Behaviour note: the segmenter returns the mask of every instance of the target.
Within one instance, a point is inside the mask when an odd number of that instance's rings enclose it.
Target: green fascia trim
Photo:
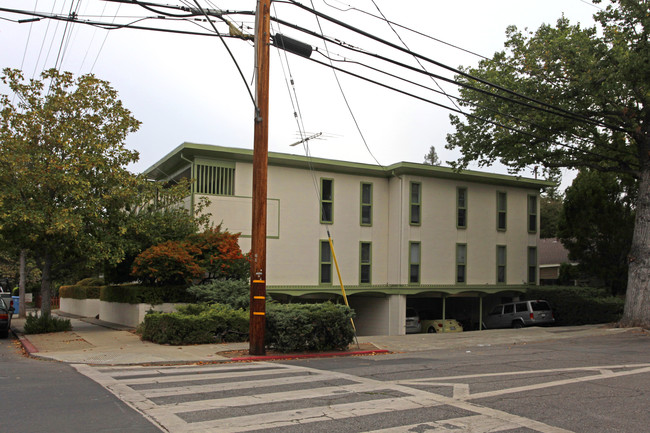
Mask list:
[[[489,285],[465,285],[461,286],[445,285],[420,285],[416,286],[400,285],[381,285],[345,286],[346,294],[350,296],[355,295],[367,295],[371,294],[392,295],[414,295],[432,293],[437,293],[446,295],[475,294],[478,296],[482,294],[496,294],[506,292],[514,292],[525,293],[529,285]],[[327,286],[322,285],[318,286],[267,286],[267,292],[270,294],[281,294],[285,295],[298,296],[318,294],[341,294],[341,288],[337,285]]]
[[[517,176],[488,173],[470,170],[462,170],[458,171],[451,168],[410,162],[399,162],[386,167],[382,167],[377,165],[295,155],[272,152],[268,153],[268,164],[272,166],[279,166],[303,169],[308,169],[310,165],[315,170],[382,178],[389,178],[393,176],[410,175],[500,185],[534,189],[538,190],[545,187],[557,186],[554,182]],[[170,152],[157,162],[143,172],[148,178],[157,180],[165,178],[165,173],[173,172],[176,167],[184,161],[182,157],[191,160],[198,158],[209,158],[253,163],[253,149],[247,149],[185,142]]]

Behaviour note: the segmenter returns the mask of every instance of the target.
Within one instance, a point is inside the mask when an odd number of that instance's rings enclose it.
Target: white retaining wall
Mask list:
[[[148,311],[173,312],[179,304],[175,303],[165,303],[157,305],[143,304],[133,304],[102,301],[98,299],[88,299],[82,300],[67,298],[61,298],[60,305],[60,311],[84,317],[95,317],[99,316],[99,320],[131,327],[137,327],[143,320]]]

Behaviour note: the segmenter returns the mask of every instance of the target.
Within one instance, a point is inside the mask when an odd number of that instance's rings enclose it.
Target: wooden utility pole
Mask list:
[[[250,320],[249,337],[250,343],[248,352],[252,355],[265,355],[264,338],[265,333],[266,267],[267,180],[268,158],[268,117],[269,95],[270,31],[270,10],[271,0],[258,0],[256,16],[255,44],[256,52],[256,105],[254,135],[253,174],[252,221],[251,260]]]

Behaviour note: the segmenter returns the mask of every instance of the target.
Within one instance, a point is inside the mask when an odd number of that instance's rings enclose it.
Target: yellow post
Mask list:
[[[349,307],[349,305],[344,287],[341,276],[340,271],[335,253],[332,240],[328,229],[328,239],[333,258],[337,273],[341,289],[345,304]],[[354,322],[352,318],[350,318],[352,326],[356,337],[356,328]]]

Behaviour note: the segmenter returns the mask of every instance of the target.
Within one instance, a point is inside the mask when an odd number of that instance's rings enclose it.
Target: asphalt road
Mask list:
[[[2,408],[0,419],[0,433],[54,433],[67,432],[72,433],[91,432],[104,433],[115,432],[160,433],[160,429],[97,383],[78,373],[71,366],[61,363],[31,359],[23,356],[18,341],[10,339],[0,339],[0,404]]]
[[[515,433],[577,433],[647,432],[650,421],[650,334],[639,331],[631,331],[622,334],[499,346],[482,345],[461,349],[342,358],[316,359],[294,361],[139,367],[68,365],[21,358],[13,348],[0,341],[0,393],[11,396],[10,405],[16,417],[0,424],[0,432],[55,432],[118,431],[141,432],[158,431],[148,419],[165,431],[177,433],[202,432],[328,433],[375,432],[470,433],[492,432]]]

